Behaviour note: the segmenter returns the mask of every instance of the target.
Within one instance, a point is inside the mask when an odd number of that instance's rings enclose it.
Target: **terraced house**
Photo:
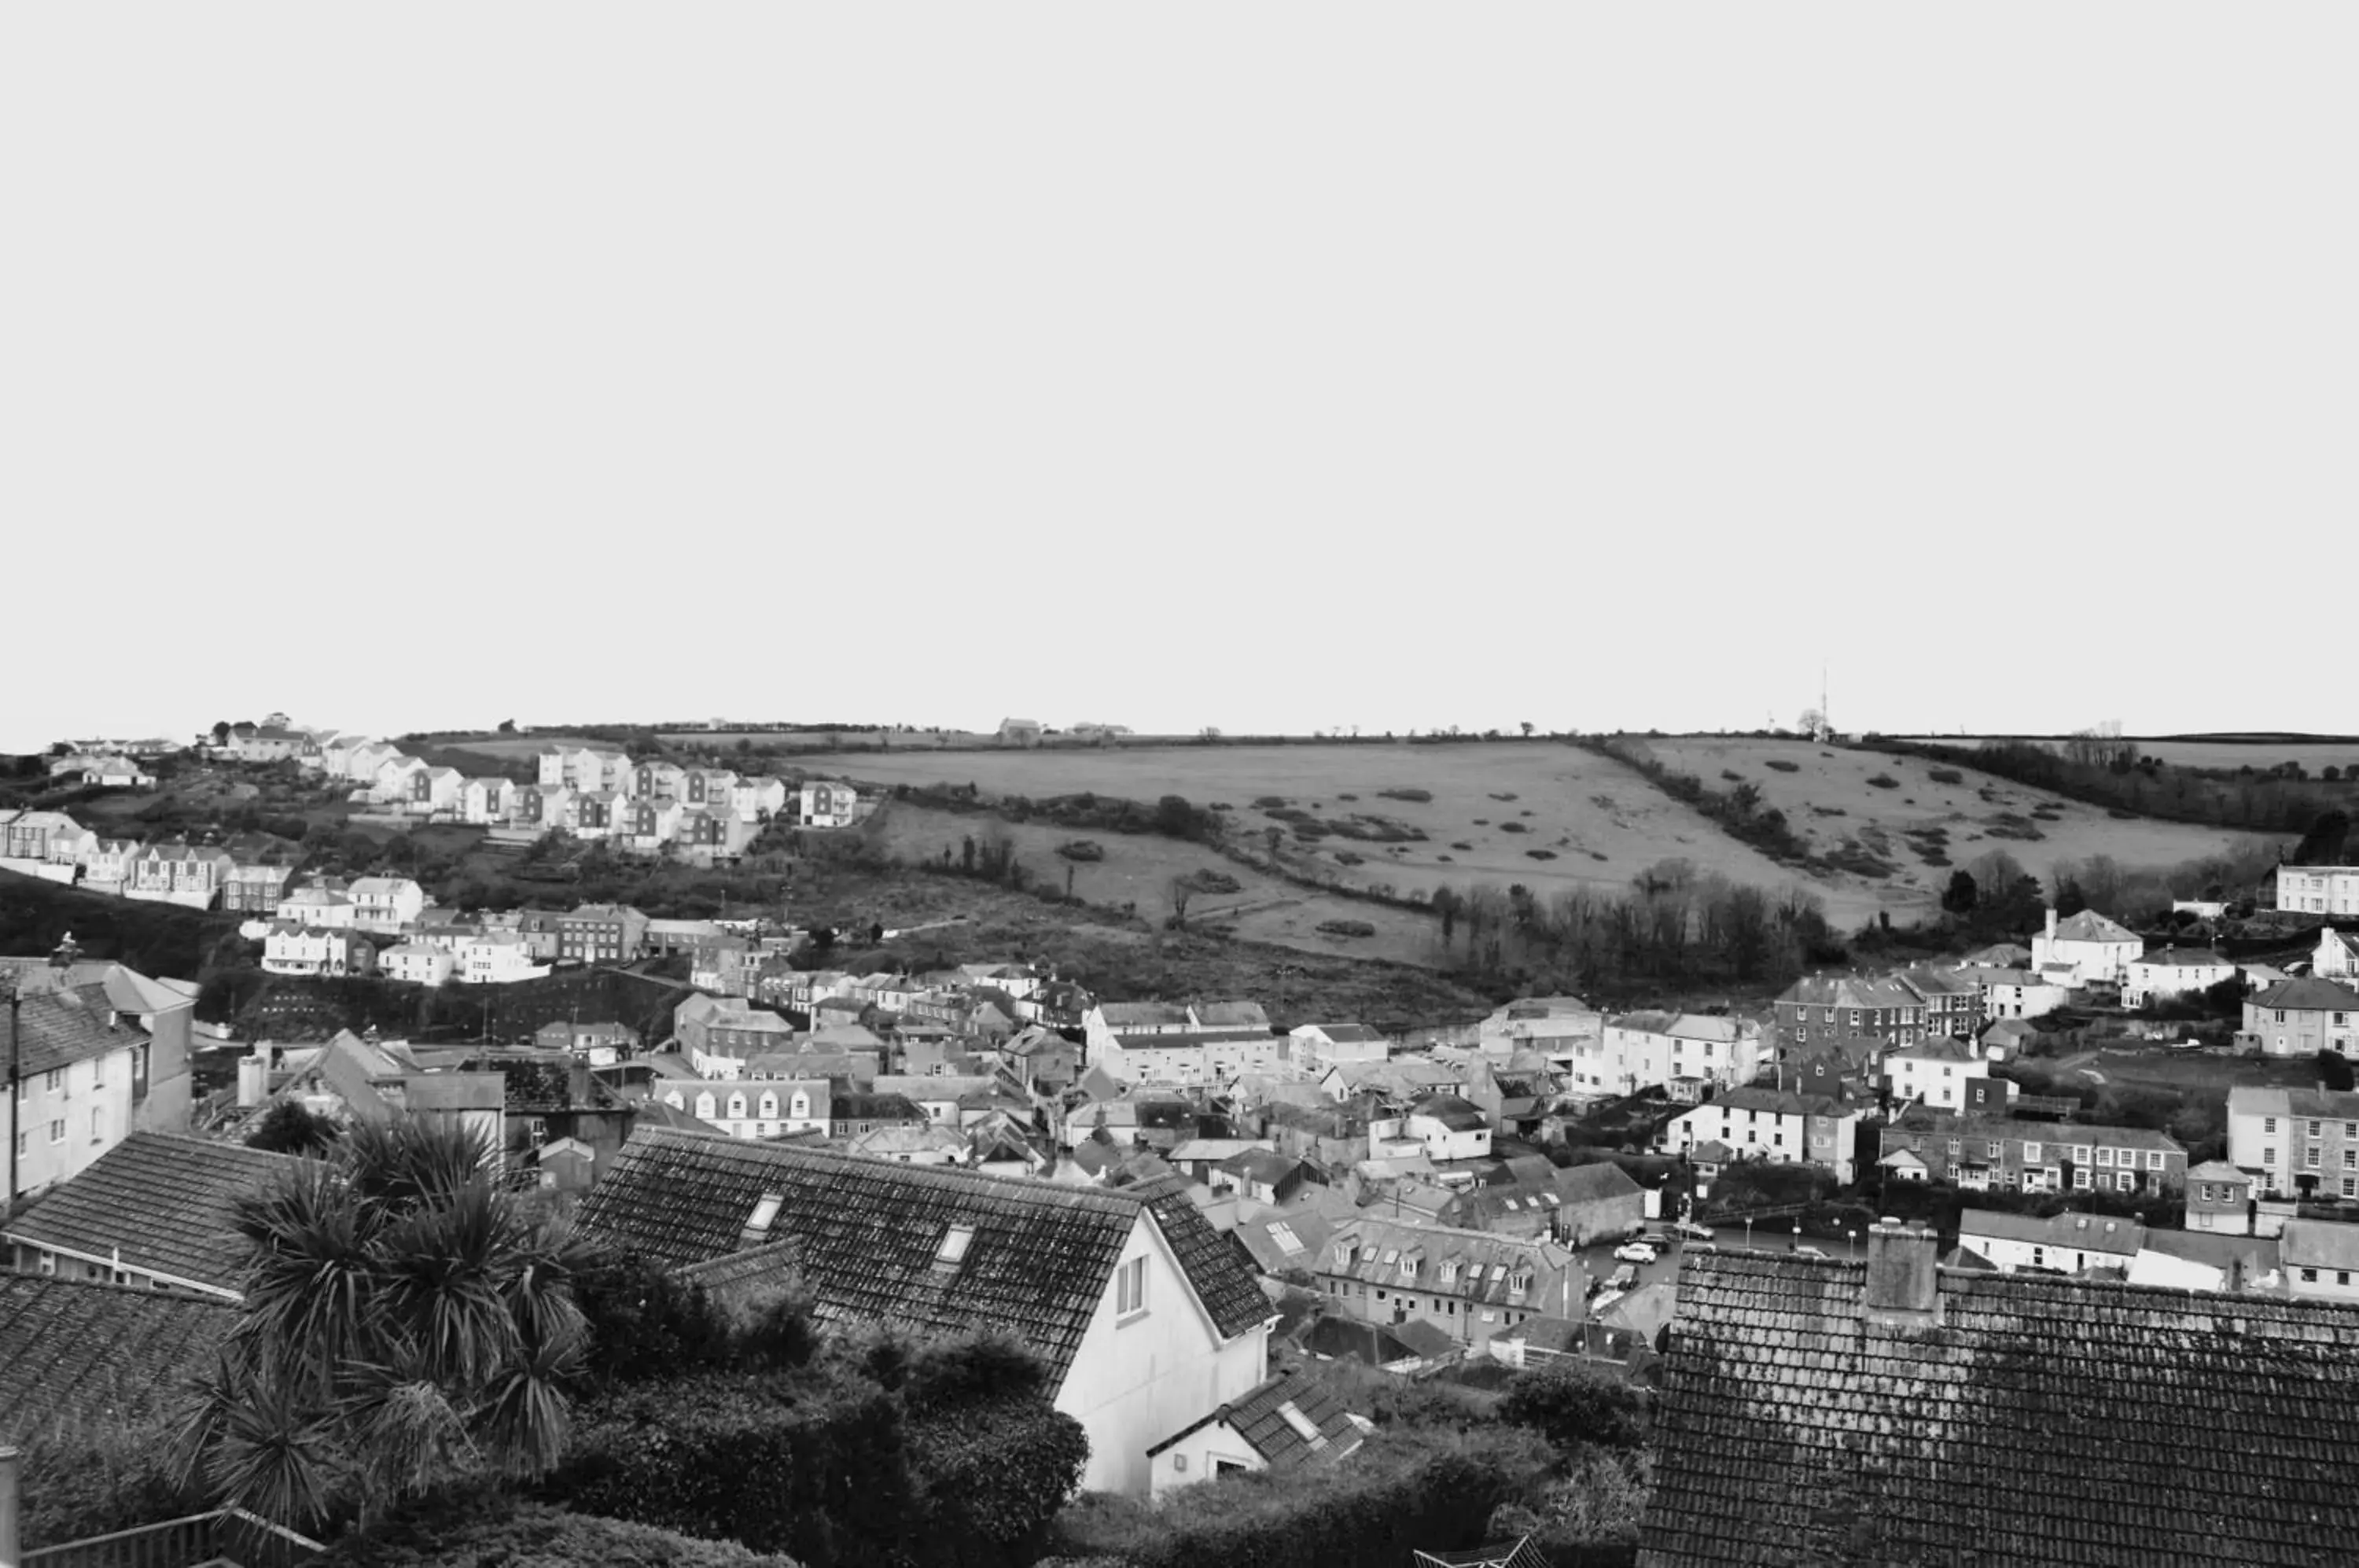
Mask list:
[[[1963,1188],[2054,1192],[2100,1190],[2131,1192],[2158,1189],[2183,1192],[2187,1179],[2187,1149],[2164,1132],[2143,1128],[1942,1116],[1919,1109],[1881,1129],[1879,1160],[1899,1179],[1954,1181]]]
[[[2353,1055],[2354,1036],[2359,1036],[2359,993],[2327,980],[2310,976],[2284,980],[2245,999],[2240,1041],[2270,1056],[2312,1056],[2323,1050]]]
[[[1725,1147],[1732,1159],[1816,1164],[1832,1171],[1840,1183],[1853,1181],[1854,1148],[1862,1107],[1834,1096],[1746,1086],[1723,1092],[1712,1101],[1695,1106],[1663,1126],[1658,1145],[1667,1151],[1690,1154],[1704,1145],[1716,1142]]]
[[[1926,1037],[1929,1009],[1925,998],[1898,978],[1875,978],[1846,975],[1831,976],[1813,975],[1797,981],[1777,999],[1774,1007],[1777,1032],[1786,1046],[1804,1051],[1813,1044],[1847,1037],[1873,1038],[1893,1047],[1911,1045]]]
[[[2229,1094],[2227,1163],[2258,1180],[2262,1195],[2279,1198],[2306,1197],[2359,1198],[2359,1093],[2236,1085]]]
[[[1319,1255],[1314,1269],[1320,1290],[1360,1321],[1386,1324],[1420,1322],[1431,1324],[1469,1348],[1481,1349],[1495,1335],[1538,1315],[1570,1316],[1585,1296],[1586,1276],[1573,1254],[1545,1240],[1364,1216],[1339,1225]]]

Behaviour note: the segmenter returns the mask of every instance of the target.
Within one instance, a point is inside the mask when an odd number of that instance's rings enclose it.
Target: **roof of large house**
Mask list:
[[[1248,1029],[1266,1031],[1270,1026],[1266,1012],[1260,1003],[1248,1000],[1232,1000],[1201,1004],[1193,1009],[1199,1027],[1206,1029]]]
[[[1014,1330],[1062,1377],[1106,1291],[1107,1279],[1142,1214],[1150,1214],[1221,1334],[1233,1337],[1266,1320],[1268,1303],[1233,1246],[1210,1227],[1177,1177],[1116,1191],[1085,1188],[873,1160],[812,1145],[765,1144],[658,1129],[636,1133],[584,1200],[581,1221],[588,1235],[675,1268],[757,1266],[734,1258],[746,1248],[749,1222],[770,1194],[781,1200],[766,1234],[791,1240],[792,1265],[799,1269],[822,1321],[882,1321],[955,1333],[990,1323]],[[956,1227],[971,1232],[954,1266],[939,1259]]]
[[[2359,1270],[2359,1224],[2295,1218],[2286,1220],[2278,1239],[2281,1258],[2288,1268],[2322,1268],[2343,1271]]]
[[[43,958],[0,958],[0,973],[13,974],[24,996],[40,992],[73,990],[94,985],[103,987],[108,1007],[126,1014],[156,1014],[194,1005],[196,987],[192,982],[158,980],[114,961],[80,961],[60,965]]]
[[[24,993],[16,1006],[16,1045],[18,1072],[28,1076],[134,1048],[147,1038],[136,1026],[118,1022],[104,985],[90,985],[62,990]]]
[[[1977,1236],[2082,1252],[2104,1252],[2126,1258],[2135,1255],[2144,1245],[2146,1227],[2136,1220],[2079,1213],[2064,1213],[2044,1218],[2002,1211],[1968,1209],[1960,1214],[1960,1244],[1972,1246],[1970,1238]]]
[[[1366,1214],[1339,1225],[1312,1268],[1315,1272],[1389,1286],[1409,1284],[1400,1267],[1404,1255],[1419,1260],[1413,1285],[1415,1290],[1453,1295],[1462,1300],[1538,1311],[1558,1299],[1561,1276],[1577,1263],[1571,1253],[1545,1242],[1474,1230],[1397,1221]],[[1440,1266],[1453,1261],[1462,1266],[1452,1280],[1442,1283]],[[1510,1285],[1519,1273],[1529,1277],[1525,1291],[1511,1291]]]
[[[1478,1131],[1489,1127],[1488,1118],[1480,1108],[1459,1095],[1443,1092],[1420,1095],[1410,1107],[1410,1115],[1439,1120],[1446,1129],[1452,1131]]]
[[[1166,1026],[1189,1027],[1194,1022],[1189,1010],[1184,1005],[1163,1002],[1136,1002],[1132,1003],[1103,1003],[1098,1009],[1106,1028],[1118,1032],[1124,1029]]]
[[[1733,1111],[1764,1112],[1782,1116],[1844,1116],[1858,1114],[1860,1108],[1832,1096],[1807,1094],[1793,1091],[1751,1086],[1742,1086],[1721,1092],[1715,1099],[1693,1109],[1698,1110],[1717,1106]]]
[[[2342,1416],[2359,1394],[2359,1308],[2036,1275],[1940,1271],[1931,1323],[1868,1312],[1864,1263],[1698,1248],[1685,1254],[1655,1434],[1655,1491],[1641,1531],[1640,1568],[1810,1561],[1834,1565],[2026,1562],[2071,1568],[2142,1562],[2288,1568],[2345,1561],[2359,1532],[2359,1495],[2338,1480],[2359,1464],[2359,1430]]]
[[[2125,926],[2094,909],[2084,909],[2059,921],[2053,932],[2053,940],[2110,943],[2142,942],[2142,939]]]
[[[2205,949],[2165,948],[2147,952],[2131,962],[2135,964],[2167,967],[2234,967],[2217,953]]]
[[[1916,1060],[1953,1062],[1980,1062],[1985,1059],[1972,1042],[1948,1037],[1934,1037],[1890,1051],[1885,1060],[1906,1058]]]
[[[187,1378],[210,1368],[216,1349],[237,1320],[234,1306],[219,1300],[22,1273],[0,1273],[0,1443],[46,1436],[60,1425],[112,1425],[158,1410],[171,1402]]]
[[[2359,993],[2321,978],[2306,975],[2279,982],[2249,999],[2249,1005],[2265,1009],[2349,1011],[2359,1010]]]
[[[1915,1007],[1922,1001],[1897,979],[1843,974],[1832,975],[1811,975],[1796,980],[1777,999],[1780,1004],[1862,1008]]]
[[[1309,1024],[1299,1026],[1293,1032],[1299,1034],[1308,1031],[1316,1031],[1332,1043],[1358,1043],[1385,1041],[1388,1037],[1371,1027],[1358,1023],[1337,1023],[1333,1024]]]
[[[2026,1120],[2003,1116],[1968,1116],[1921,1106],[1911,1109],[1887,1127],[1886,1132],[1930,1134],[1958,1138],[1967,1142],[2015,1139],[2062,1149],[2083,1143],[2093,1147],[2152,1149],[2184,1153],[2184,1147],[2164,1131],[2123,1126]]]
[[[155,1133],[134,1133],[79,1174],[39,1196],[4,1230],[16,1242],[102,1258],[119,1257],[123,1267],[225,1290],[238,1290],[248,1254],[248,1243],[233,1229],[233,1204],[237,1198],[258,1190],[292,1158],[230,1144]]]
[[[1148,1455],[1158,1454],[1205,1426],[1222,1421],[1236,1432],[1274,1470],[1290,1469],[1313,1461],[1327,1462],[1351,1454],[1364,1440],[1346,1410],[1344,1401],[1327,1383],[1299,1366],[1269,1379],[1239,1399],[1220,1406],[1147,1449]]]

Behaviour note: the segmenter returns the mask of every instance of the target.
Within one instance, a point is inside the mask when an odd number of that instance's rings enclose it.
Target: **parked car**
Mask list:
[[[1821,1260],[1827,1259],[1828,1254],[1815,1247],[1803,1245],[1796,1247],[1793,1250],[1796,1256]]]
[[[1613,1291],[1625,1291],[1635,1287],[1637,1278],[1635,1267],[1625,1264],[1616,1269],[1607,1281],[1607,1290]]]
[[[1657,1261],[1659,1255],[1655,1247],[1642,1241],[1633,1241],[1616,1249],[1614,1255],[1616,1260],[1628,1264],[1650,1264]]]
[[[1714,1233],[1707,1226],[1690,1220],[1683,1220],[1677,1223],[1673,1228],[1676,1235],[1686,1239],[1702,1242],[1712,1242],[1715,1238]]]
[[[1673,1245],[1672,1236],[1669,1232],[1658,1230],[1648,1230],[1639,1239],[1643,1244],[1654,1247],[1659,1252],[1669,1250]]]

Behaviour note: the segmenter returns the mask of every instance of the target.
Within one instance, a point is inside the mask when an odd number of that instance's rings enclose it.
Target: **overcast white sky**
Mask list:
[[[2348,668],[2359,365],[2359,97],[2348,90],[2359,8],[2337,5],[1184,4],[501,5],[18,5],[0,13],[0,615],[11,655],[0,746],[26,750],[69,733],[186,732],[275,709],[351,730],[718,715],[991,726],[1006,714],[1169,729],[1751,727],[1813,702],[1825,660],[1839,724],[1886,729],[2358,729]]]

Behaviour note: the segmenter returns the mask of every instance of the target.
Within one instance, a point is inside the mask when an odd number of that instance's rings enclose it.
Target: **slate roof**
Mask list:
[[[1546,1243],[1469,1229],[1363,1216],[1340,1225],[1310,1268],[1318,1274],[1455,1298],[1462,1301],[1538,1312],[1564,1301],[1566,1279],[1577,1261],[1569,1252]],[[1519,1271],[1529,1279],[1526,1290],[1512,1291],[1510,1286]],[[1450,1280],[1441,1278],[1445,1262],[1459,1265]],[[1414,1272],[1402,1271],[1404,1258],[1415,1260]]]
[[[228,1144],[154,1133],[134,1133],[72,1179],[41,1195],[0,1234],[21,1244],[64,1249],[91,1257],[109,1258],[119,1248],[123,1266],[227,1291],[240,1290],[249,1246],[233,1228],[232,1206],[236,1197],[257,1191],[293,1158]]]
[[[767,1192],[783,1198],[768,1234],[792,1240],[821,1322],[886,1321],[949,1333],[997,1324],[1016,1334],[1048,1362],[1060,1381],[1071,1362],[1142,1209],[1151,1213],[1207,1312],[1225,1337],[1241,1334],[1267,1319],[1267,1301],[1234,1248],[1203,1220],[1176,1177],[1111,1192],[885,1161],[805,1144],[762,1144],[652,1128],[635,1135],[583,1203],[580,1221],[587,1235],[700,1279],[699,1269],[739,1252],[748,1219]],[[952,1225],[973,1227],[964,1256],[954,1269],[936,1264],[936,1253]]]
[[[2057,941],[2113,943],[2143,942],[2136,933],[2096,910],[2085,909],[2059,921],[2052,936]]]
[[[1098,1010],[1108,1029],[1118,1032],[1129,1028],[1151,1028],[1158,1026],[1191,1026],[1193,1019],[1188,1008],[1182,1005],[1160,1002],[1137,1002],[1134,1003],[1104,1003]]]
[[[2359,1392],[2359,1308],[2040,1276],[1940,1272],[1940,1321],[1930,1327],[1869,1322],[1863,1313],[1864,1263],[1699,1248],[1685,1254],[1656,1432],[1655,1491],[1641,1533],[1640,1568],[1810,1561],[1836,1568],[1899,1563],[2035,1563],[2069,1568],[2141,1563],[2271,1568],[2346,1562],[2359,1532],[2359,1496],[2343,1480],[2359,1463],[2359,1431],[2346,1417]]]
[[[1419,1097],[1411,1107],[1411,1114],[1439,1121],[1448,1131],[1481,1131],[1489,1126],[1488,1118],[1480,1108],[1460,1096],[1449,1094],[1433,1094]]]
[[[2359,1011],[2359,993],[2312,975],[2282,981],[2249,999],[2249,1005],[2264,1009]]]
[[[1332,1024],[1299,1026],[1294,1032],[1299,1034],[1308,1030],[1315,1030],[1332,1043],[1362,1043],[1384,1041],[1387,1037],[1365,1024],[1353,1023]]]
[[[1959,1226],[1960,1245],[1973,1246],[1973,1238],[1984,1237],[2084,1253],[2104,1253],[2125,1258],[2135,1255],[2145,1245],[2146,1226],[2135,1220],[2069,1212],[2044,1218],[2009,1212],[1969,1209],[1961,1214]],[[1987,1249],[1975,1246],[1974,1250],[1987,1253]]]
[[[106,1424],[139,1417],[168,1404],[187,1378],[209,1369],[215,1350],[237,1320],[230,1303],[141,1288],[0,1272],[0,1442],[23,1442],[61,1425]]]
[[[25,993],[16,1010],[19,1073],[27,1077],[143,1044],[147,1036],[134,1025],[110,1024],[112,1009],[104,985],[90,985],[65,990]]]
[[[1274,1470],[1292,1469],[1312,1462],[1327,1463],[1349,1455],[1364,1441],[1346,1411],[1343,1399],[1323,1381],[1299,1366],[1265,1382],[1238,1399],[1221,1406],[1146,1450],[1150,1458],[1206,1426],[1220,1422],[1227,1424]],[[1304,1437],[1283,1412],[1288,1405],[1317,1431],[1317,1442]]]
[[[2165,948],[2146,953],[2132,964],[2165,967],[2234,967],[2217,953],[2202,949]]]
[[[1897,979],[1839,975],[1828,976],[1809,976],[1799,979],[1776,999],[1781,1004],[1851,1008],[1911,1008],[1921,1006],[1921,999]]]
[[[2295,1218],[2288,1219],[2278,1238],[2280,1256],[2287,1268],[2312,1268],[2343,1271],[2359,1270],[2359,1224]]]

